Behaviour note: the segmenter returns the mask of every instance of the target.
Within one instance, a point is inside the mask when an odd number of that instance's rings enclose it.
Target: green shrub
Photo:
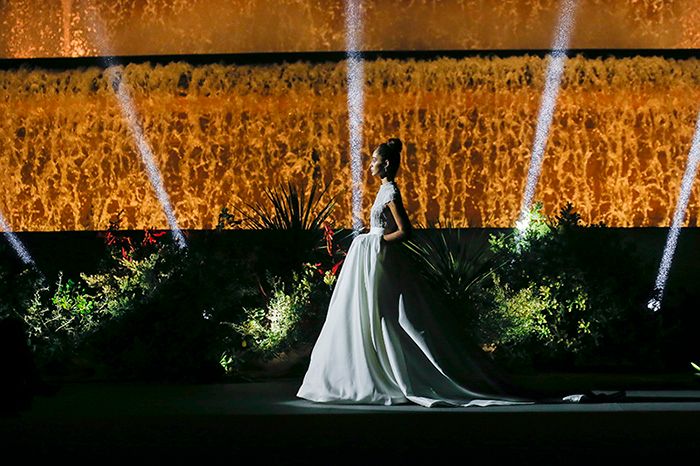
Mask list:
[[[32,297],[26,304],[25,309],[18,314],[24,322],[29,344],[34,354],[37,366],[42,370],[53,371],[59,366],[66,365],[77,357],[77,348],[88,334],[96,329],[105,317],[95,305],[91,297],[81,285],[70,280],[63,282],[63,277],[60,272],[55,287],[48,284],[43,280],[38,280]]]
[[[149,254],[139,259],[119,259],[115,265],[101,273],[82,277],[98,296],[97,305],[111,316],[91,337],[83,349],[103,370],[117,378],[177,381],[193,381],[212,380],[222,375],[219,359],[223,345],[223,336],[219,329],[218,320],[237,314],[236,303],[251,292],[251,284],[240,277],[248,272],[243,264],[230,262],[227,267],[212,258],[210,263],[199,251],[178,248],[173,242],[160,244]]]
[[[323,272],[317,264],[305,263],[302,272],[293,271],[290,284],[286,285],[281,278],[267,274],[272,290],[266,305],[245,310],[243,321],[236,323],[226,322],[225,324],[236,332],[240,340],[240,348],[231,348],[221,356],[221,363],[229,373],[240,369],[241,363],[258,360],[268,361],[284,353],[303,347],[308,347],[314,343],[322,325],[335,281],[336,272]]]
[[[471,328],[476,314],[473,297],[483,282],[498,266],[483,234],[467,240],[459,229],[453,227],[450,221],[432,223],[427,228],[420,225],[413,238],[403,243],[417,265],[421,275],[426,281],[430,289],[436,292],[444,304],[466,329]],[[439,229],[435,235],[423,234],[426,229]]]
[[[145,300],[154,294],[157,289],[173,277],[184,258],[179,256],[180,251],[173,247],[164,246],[139,259],[133,258],[117,258],[115,263],[100,273],[92,274],[79,274],[83,281],[93,290],[95,302],[94,306],[109,315],[117,318],[126,313],[134,311]]]
[[[541,212],[542,204],[536,204],[525,229],[491,236],[491,247],[501,265],[480,298],[479,329],[483,343],[496,346],[496,355],[508,361],[519,364],[583,366],[612,365],[619,363],[638,363],[654,356],[648,350],[658,322],[648,319],[643,306],[645,297],[644,282],[635,271],[634,263],[640,264],[630,248],[601,224],[585,227],[580,224],[580,217],[569,203],[552,219],[547,219]]]
[[[266,233],[282,234],[268,237],[259,259],[269,292],[258,279],[259,289],[264,300],[263,305],[243,306],[243,318],[219,322],[230,331],[223,339],[226,346],[219,359],[220,364],[227,374],[246,378],[246,368],[255,363],[265,363],[291,351],[307,352],[318,336],[325,316],[335,283],[346,254],[336,238],[338,231],[331,228],[332,221],[328,217],[335,203],[331,201],[318,210],[319,199],[315,197],[315,184],[305,204],[304,195],[298,196],[296,188],[289,184],[287,192],[266,192],[273,205],[273,212],[269,214],[261,204],[253,208],[259,217],[258,221],[251,221],[255,217],[247,216],[245,223]],[[227,225],[237,225],[244,221],[238,221],[224,208],[220,214],[218,229],[223,229]],[[286,262],[279,259],[281,249]]]
[[[273,357],[293,346],[296,342],[294,331],[304,312],[309,303],[310,285],[305,276],[301,281],[295,272],[293,281],[296,285],[290,294],[285,293],[283,284],[278,277],[272,277],[273,290],[271,299],[265,308],[245,309],[245,320],[240,324],[234,325],[234,329],[240,333],[244,339],[242,344],[266,357]]]

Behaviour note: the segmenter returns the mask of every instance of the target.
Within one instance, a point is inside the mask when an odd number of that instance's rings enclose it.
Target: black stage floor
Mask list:
[[[215,460],[232,464],[477,464],[672,464],[691,454],[687,461],[696,462],[700,443],[700,390],[648,390],[626,391],[626,397],[617,401],[576,404],[542,403],[530,405],[458,408],[425,408],[414,405],[391,406],[319,405],[294,397],[300,380],[286,379],[273,382],[199,385],[65,383],[53,395],[35,397],[30,407],[13,416],[0,418],[0,449],[7,455],[19,453],[9,464],[38,460],[111,463],[130,461],[184,464]]]

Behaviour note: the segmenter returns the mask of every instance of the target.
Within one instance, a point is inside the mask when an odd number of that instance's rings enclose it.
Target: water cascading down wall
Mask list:
[[[110,2],[66,0],[61,2],[3,1],[0,52],[5,59],[0,74],[0,171],[0,209],[14,231],[103,230],[115,213],[124,208],[123,228],[169,227],[103,67],[83,59],[99,55],[85,18],[92,8],[104,19],[115,54],[124,57],[122,73],[159,166],[180,226],[185,229],[212,229],[221,209],[263,199],[263,190],[291,181],[318,181],[339,199],[333,214],[337,227],[351,227],[352,214],[344,55],[319,60],[317,52],[343,52],[343,2],[283,1]],[[518,215],[548,62],[545,53],[527,53],[548,48],[558,7],[557,1],[492,2],[474,1],[412,2],[397,12],[396,2],[363,1],[364,50],[376,51],[365,64],[364,168],[365,219],[379,182],[369,175],[370,150],[388,137],[401,137],[406,147],[397,179],[413,221],[425,223],[445,218],[462,227],[511,227]],[[661,49],[659,54],[572,53],[566,63],[535,198],[551,213],[570,200],[586,222],[602,222],[617,227],[670,225],[700,102],[700,62],[690,53],[673,56],[666,51],[699,48],[698,17],[692,2],[598,1],[580,1],[571,49]],[[699,185],[694,185],[684,224],[697,227],[700,210]],[[248,53],[274,53],[276,58],[258,63],[235,59]],[[479,51],[445,58],[439,50]],[[221,53],[221,61],[193,59]],[[390,59],[380,53],[398,50],[405,52]],[[284,59],[286,52],[302,53],[301,58]],[[416,58],[410,51],[434,52]]]

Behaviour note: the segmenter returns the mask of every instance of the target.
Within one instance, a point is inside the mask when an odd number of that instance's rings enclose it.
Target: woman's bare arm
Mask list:
[[[393,200],[389,202],[388,205],[393,216],[398,229],[391,233],[383,235],[382,239],[387,242],[401,241],[411,238],[412,226],[402,202],[400,195]]]

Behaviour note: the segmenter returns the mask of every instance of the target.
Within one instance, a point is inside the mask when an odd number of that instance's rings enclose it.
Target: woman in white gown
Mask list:
[[[410,237],[411,225],[403,205],[399,189],[394,179],[399,166],[402,145],[400,139],[391,139],[374,150],[370,172],[383,180],[371,210],[370,230],[355,237],[347,253],[331,298],[326,319],[311,355],[309,368],[296,396],[316,402],[392,405],[411,402],[424,406],[477,406],[500,405],[533,402],[506,395],[508,390],[484,371],[477,355],[462,351],[454,344],[444,339],[434,315],[434,306],[420,287],[410,261],[398,243]],[[460,369],[462,380],[468,383],[469,389],[446,372],[442,364],[451,359]]]

